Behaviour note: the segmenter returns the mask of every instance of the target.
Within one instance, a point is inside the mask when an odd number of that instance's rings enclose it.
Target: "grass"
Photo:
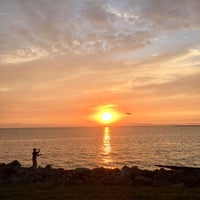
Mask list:
[[[200,188],[186,188],[181,186],[179,187],[154,187],[132,186],[88,186],[84,185],[74,186],[38,186],[34,185],[32,186],[0,186],[0,199],[3,200],[68,200],[66,199],[73,200],[141,200],[146,199],[151,200],[200,200]]]

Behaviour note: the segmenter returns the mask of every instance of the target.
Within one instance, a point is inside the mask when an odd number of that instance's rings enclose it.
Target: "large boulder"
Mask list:
[[[18,172],[21,168],[20,169],[21,165],[19,162],[20,161],[14,160],[14,161],[7,164],[4,168],[4,172],[7,177],[9,177],[17,175]]]
[[[91,173],[91,176],[92,182],[97,183],[99,182],[99,180],[107,175],[107,169],[102,167],[100,168],[94,168]]]
[[[75,168],[77,169],[71,170],[67,173],[65,174],[66,180],[68,183],[69,184],[81,184],[88,183],[90,182],[91,170],[87,168]]]
[[[52,170],[52,165],[48,164],[49,165],[46,165],[45,169],[48,170]]]
[[[15,160],[7,164],[7,167],[13,167],[20,168],[21,166],[20,162],[17,160]]]

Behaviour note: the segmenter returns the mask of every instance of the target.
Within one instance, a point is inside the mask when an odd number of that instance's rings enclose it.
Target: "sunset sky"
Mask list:
[[[98,120],[93,120],[95,115],[99,112],[106,110],[120,114],[116,124],[121,125],[148,124],[200,124],[200,0],[33,0],[0,0],[0,127],[27,126],[91,126],[98,125]],[[127,116],[126,112],[132,113]]]

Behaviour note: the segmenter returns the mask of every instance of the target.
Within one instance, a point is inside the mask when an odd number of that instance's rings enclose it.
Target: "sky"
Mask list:
[[[98,124],[94,119],[94,115],[103,110],[113,111],[121,116],[115,123],[119,125],[160,124],[200,124],[200,0],[194,0],[66,0],[0,0],[0,127],[37,126],[94,126]],[[126,111],[132,113],[127,115]]]

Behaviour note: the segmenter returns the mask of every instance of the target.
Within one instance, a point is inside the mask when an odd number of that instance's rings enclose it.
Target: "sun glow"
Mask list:
[[[100,114],[100,116],[101,120],[105,122],[109,122],[112,121],[113,117],[112,113],[108,112],[104,112]]]
[[[115,110],[113,109],[115,108],[111,108],[108,106],[101,106],[103,107],[98,107],[97,109],[97,113],[93,115],[93,119],[99,123],[106,125],[114,123],[118,121],[119,121],[121,115],[120,114],[120,113]]]

